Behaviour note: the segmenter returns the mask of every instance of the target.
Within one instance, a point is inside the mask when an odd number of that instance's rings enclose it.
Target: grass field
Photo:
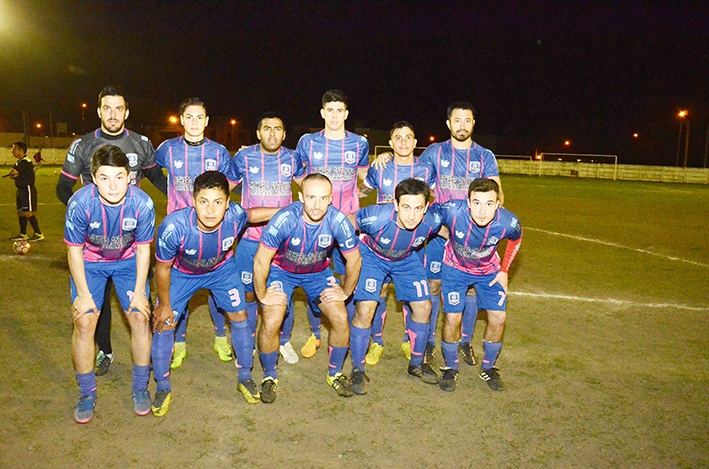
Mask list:
[[[113,334],[116,359],[108,375],[98,378],[99,398],[94,422],[81,426],[74,423],[71,409],[79,397],[70,356],[69,282],[63,233],[64,206],[54,196],[55,168],[43,168],[38,172],[39,220],[46,237],[24,258],[13,253],[10,241],[0,243],[1,296],[0,319],[0,467],[207,467],[481,467],[639,467],[709,467],[709,287],[709,246],[707,242],[709,187],[502,175],[508,208],[518,215],[526,233],[511,273],[505,346],[498,362],[507,390],[492,395],[473,369],[462,363],[458,389],[452,394],[410,379],[398,346],[403,328],[400,315],[390,313],[385,334],[385,355],[377,366],[368,368],[370,394],[341,400],[325,385],[326,353],[322,348],[315,357],[292,366],[281,363],[278,401],[271,406],[246,404],[237,392],[234,364],[220,362],[212,350],[212,329],[203,293],[195,296],[188,335],[189,358],[172,376],[174,402],[166,418],[135,417],[130,400],[130,366],[127,325],[114,313]],[[3,178],[0,189],[0,237],[7,238],[18,231],[12,181]],[[298,350],[309,335],[302,302],[297,303],[293,344]],[[480,317],[473,346],[480,355],[484,321]],[[165,206],[165,198],[146,183],[159,208]]]

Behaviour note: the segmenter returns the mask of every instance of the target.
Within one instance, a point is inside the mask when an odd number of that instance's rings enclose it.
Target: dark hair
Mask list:
[[[104,145],[97,150],[92,156],[91,171],[92,175],[96,175],[98,168],[102,166],[119,167],[125,168],[127,172],[130,172],[130,164],[128,159],[124,152],[119,147],[112,145]]]
[[[273,111],[269,111],[264,113],[260,116],[255,129],[260,130],[262,125],[263,120],[268,119],[279,119],[283,124],[283,120],[277,112]]]
[[[326,104],[332,102],[343,102],[346,108],[348,104],[346,93],[336,89],[332,89],[325,92],[322,98],[322,108],[325,108]]]
[[[302,180],[301,187],[301,188],[305,187],[305,184],[311,180],[315,180],[326,181],[332,188],[332,184],[329,178],[323,174],[319,173],[312,173],[308,175]]]
[[[423,195],[426,203],[429,203],[430,190],[426,183],[418,179],[410,178],[402,181],[395,187],[395,198],[398,204],[403,195]]]
[[[27,146],[24,142],[18,141],[13,144],[13,146],[16,146],[26,154],[27,152]]]
[[[225,175],[218,171],[206,171],[194,179],[193,194],[195,197],[202,189],[220,189],[228,198],[229,194],[229,183]]]
[[[403,120],[395,123],[390,131],[390,138],[394,136],[393,135],[395,131],[400,129],[406,127],[410,128],[415,135],[415,131],[414,127],[408,122]]]
[[[195,97],[192,97],[187,99],[180,104],[179,110],[179,114],[181,117],[189,106],[200,106],[205,110],[205,116],[207,112],[203,101],[199,98]]]
[[[500,189],[498,184],[495,180],[488,178],[476,178],[470,183],[468,191],[468,200],[473,192],[487,192],[494,191],[499,199],[499,195]]]
[[[114,86],[107,86],[102,89],[98,96],[98,108],[101,109],[101,102],[103,97],[108,96],[115,96],[124,97],[125,109],[128,109],[128,103],[120,89]]]
[[[475,110],[473,106],[470,102],[464,101],[458,101],[449,105],[447,109],[447,116],[448,120],[450,120],[452,113],[455,109],[468,110],[472,112],[474,119],[475,115]]]

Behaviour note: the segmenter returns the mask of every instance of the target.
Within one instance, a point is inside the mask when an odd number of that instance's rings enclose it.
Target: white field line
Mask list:
[[[55,258],[39,255],[34,254],[30,253],[24,255],[12,254],[9,255],[5,254],[0,254],[0,260],[4,261],[6,260],[11,261],[16,259],[24,262],[28,259],[33,261],[35,260],[39,261],[48,262],[56,260]]]
[[[508,295],[517,296],[522,296],[553,299],[594,303],[605,303],[620,306],[627,306],[651,308],[670,309],[681,309],[695,311],[709,311],[709,307],[698,307],[679,304],[661,303],[640,303],[609,298],[589,298],[567,295],[540,293],[522,292],[510,291]]]
[[[703,267],[709,267],[709,264],[699,262],[666,255],[660,254],[647,250],[630,247],[615,243],[595,239],[561,233],[549,231],[541,229],[529,227],[524,227],[524,230],[536,231],[552,235],[590,242],[613,247],[621,248],[654,256],[669,260],[682,262]]]

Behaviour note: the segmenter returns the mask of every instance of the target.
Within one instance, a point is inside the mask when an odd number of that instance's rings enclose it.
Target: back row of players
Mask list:
[[[109,279],[113,283],[130,325],[133,366],[132,401],[137,415],[165,416],[171,403],[170,368],[178,368],[187,355],[184,329],[188,302],[197,289],[208,289],[216,333],[215,350],[225,362],[233,358],[225,331],[225,315],[229,320],[238,373],[238,389],[248,403],[274,403],[278,384],[277,366],[279,350],[289,364],[298,360],[289,342],[292,325],[292,291],[300,285],[307,293],[312,334],[301,353],[310,358],[320,345],[319,315],[324,313],[330,325],[327,383],[342,397],[367,393],[366,364],[376,364],[383,351],[381,336],[386,307],[386,283],[393,280],[398,300],[403,302],[407,342],[401,346],[410,358],[408,374],[452,392],[458,377],[458,353],[471,365],[476,363],[470,342],[479,307],[488,311],[480,376],[495,392],[504,389],[495,364],[500,349],[506,315],[507,271],[519,248],[523,231],[516,216],[500,207],[503,197],[494,154],[473,142],[474,110],[468,102],[449,105],[447,122],[452,139],[431,145],[417,160],[414,156],[416,141],[412,124],[397,122],[391,132],[392,154],[381,155],[370,168],[368,141],[345,130],[348,98],[339,90],[327,91],[322,99],[323,131],[302,136],[295,152],[281,146],[286,134],[281,117],[267,112],[257,124],[258,144],[242,149],[232,159],[225,147],[203,137],[208,118],[204,104],[197,97],[186,100],[179,109],[185,135],[163,142],[154,153],[148,139],[124,128],[129,106],[119,90],[108,86],[97,97],[101,128],[76,140],[70,148],[57,186],[57,196],[68,205],[65,234],[69,252],[74,329],[72,351],[81,397],[73,412],[79,424],[92,420],[96,401],[96,375],[105,373],[113,359],[110,341]],[[158,298],[153,312],[148,281],[150,248],[155,232],[155,211],[151,198],[137,187],[145,176],[168,197],[167,215],[158,228],[155,276]],[[440,378],[431,367],[441,292],[444,314],[441,346],[445,363]],[[257,299],[263,310],[257,346],[264,376],[259,389],[251,377],[257,320]],[[377,189],[379,204],[360,209],[359,197]],[[154,401],[148,391],[151,357],[157,388]],[[229,201],[229,193],[242,183],[241,205]],[[353,368],[349,378],[341,372],[349,349]],[[502,263],[495,249],[504,238],[509,239]],[[292,203],[292,182],[300,186],[299,202]],[[73,186],[80,177],[84,187],[72,195]],[[435,191],[435,203],[429,206],[429,187]],[[100,349],[94,361],[94,334]],[[357,178],[364,180],[364,188],[358,189]]]

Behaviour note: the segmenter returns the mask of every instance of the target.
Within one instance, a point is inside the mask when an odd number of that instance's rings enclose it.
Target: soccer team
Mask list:
[[[277,397],[279,352],[288,364],[299,360],[289,340],[293,324],[292,293],[299,286],[307,296],[311,335],[300,354],[311,358],[320,346],[320,315],[329,323],[327,384],[341,397],[367,394],[366,364],[375,365],[383,353],[382,331],[386,310],[386,287],[392,282],[404,307],[405,339],[401,349],[409,359],[408,374],[445,391],[455,391],[460,356],[472,366],[477,361],[470,344],[479,308],[488,311],[480,376],[494,392],[504,389],[495,362],[500,351],[506,315],[507,273],[521,243],[522,229],[516,216],[502,207],[503,195],[494,154],[473,142],[474,110],[468,102],[457,102],[448,107],[447,123],[452,139],[430,146],[416,159],[414,126],[401,120],[391,129],[392,154],[381,155],[370,165],[367,138],[346,131],[347,97],[339,90],[329,90],[322,98],[323,131],[301,136],[295,152],[282,146],[286,128],[276,113],[265,113],[257,124],[258,144],[242,149],[232,158],[225,147],[204,137],[209,118],[203,101],[192,97],[179,106],[184,135],[163,142],[155,152],[148,139],[124,128],[129,106],[119,89],[106,86],[97,99],[101,128],[76,140],[70,148],[57,185],[57,195],[67,206],[65,241],[68,245],[73,319],[72,353],[81,396],[73,411],[77,423],[87,423],[93,419],[97,395],[96,376],[107,372],[111,363],[109,286],[113,284],[130,326],[133,363],[132,401],[136,415],[165,416],[172,400],[169,370],[178,368],[187,357],[185,335],[188,302],[196,291],[207,288],[215,332],[215,351],[223,361],[236,360],[238,389],[247,403],[273,403]],[[155,236],[155,209],[151,198],[139,188],[145,176],[168,198],[167,215],[157,229],[154,306],[150,291],[150,248]],[[440,377],[432,367],[441,294],[444,314],[441,347],[445,364]],[[251,377],[256,350],[264,372],[259,387]],[[378,204],[361,208],[359,198],[376,189]],[[153,400],[148,390],[151,363],[157,387]],[[230,201],[230,193],[241,183],[241,205]],[[349,378],[342,371],[349,350],[352,366]],[[503,238],[508,240],[502,261],[496,250]],[[299,201],[292,202],[292,183],[300,186]],[[226,318],[231,328],[231,345],[226,336]],[[79,177],[84,187],[71,194]]]

